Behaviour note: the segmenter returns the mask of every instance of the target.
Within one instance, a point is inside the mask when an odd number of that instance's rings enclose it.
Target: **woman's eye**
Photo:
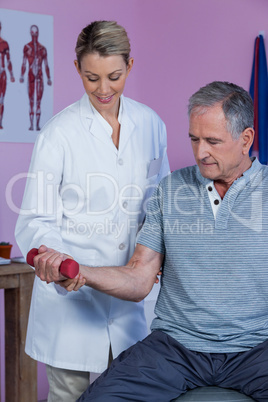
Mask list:
[[[88,81],[92,82],[96,82],[98,79],[97,78],[93,78],[87,77]]]
[[[110,77],[111,82],[112,81],[115,81],[119,79],[120,77],[121,76],[118,76],[114,77]]]

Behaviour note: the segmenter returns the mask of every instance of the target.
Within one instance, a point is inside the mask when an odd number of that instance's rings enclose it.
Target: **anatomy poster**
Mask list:
[[[10,10],[0,9],[0,142],[15,142],[30,143],[34,142],[41,129],[48,120],[52,117],[53,109],[53,17],[49,16]]]

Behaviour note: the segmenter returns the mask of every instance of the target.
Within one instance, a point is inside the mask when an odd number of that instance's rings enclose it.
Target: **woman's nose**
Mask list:
[[[99,90],[102,95],[106,95],[110,93],[109,92],[110,85],[108,81],[109,80],[104,79],[106,80],[101,80],[100,83]]]

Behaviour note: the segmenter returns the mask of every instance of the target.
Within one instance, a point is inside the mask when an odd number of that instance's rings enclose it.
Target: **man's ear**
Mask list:
[[[244,130],[242,134],[243,148],[242,150],[243,154],[248,154],[253,142],[254,138],[254,133],[255,135],[254,129],[249,127]]]

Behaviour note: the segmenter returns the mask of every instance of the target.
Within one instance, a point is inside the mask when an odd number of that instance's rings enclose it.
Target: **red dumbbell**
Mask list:
[[[71,259],[66,259],[61,263],[60,268],[60,273],[67,278],[73,279],[78,273],[79,271],[79,264],[75,261]],[[29,265],[34,266],[34,262],[33,261],[34,257],[38,254],[38,250],[37,248],[33,248],[28,252],[26,260]]]

